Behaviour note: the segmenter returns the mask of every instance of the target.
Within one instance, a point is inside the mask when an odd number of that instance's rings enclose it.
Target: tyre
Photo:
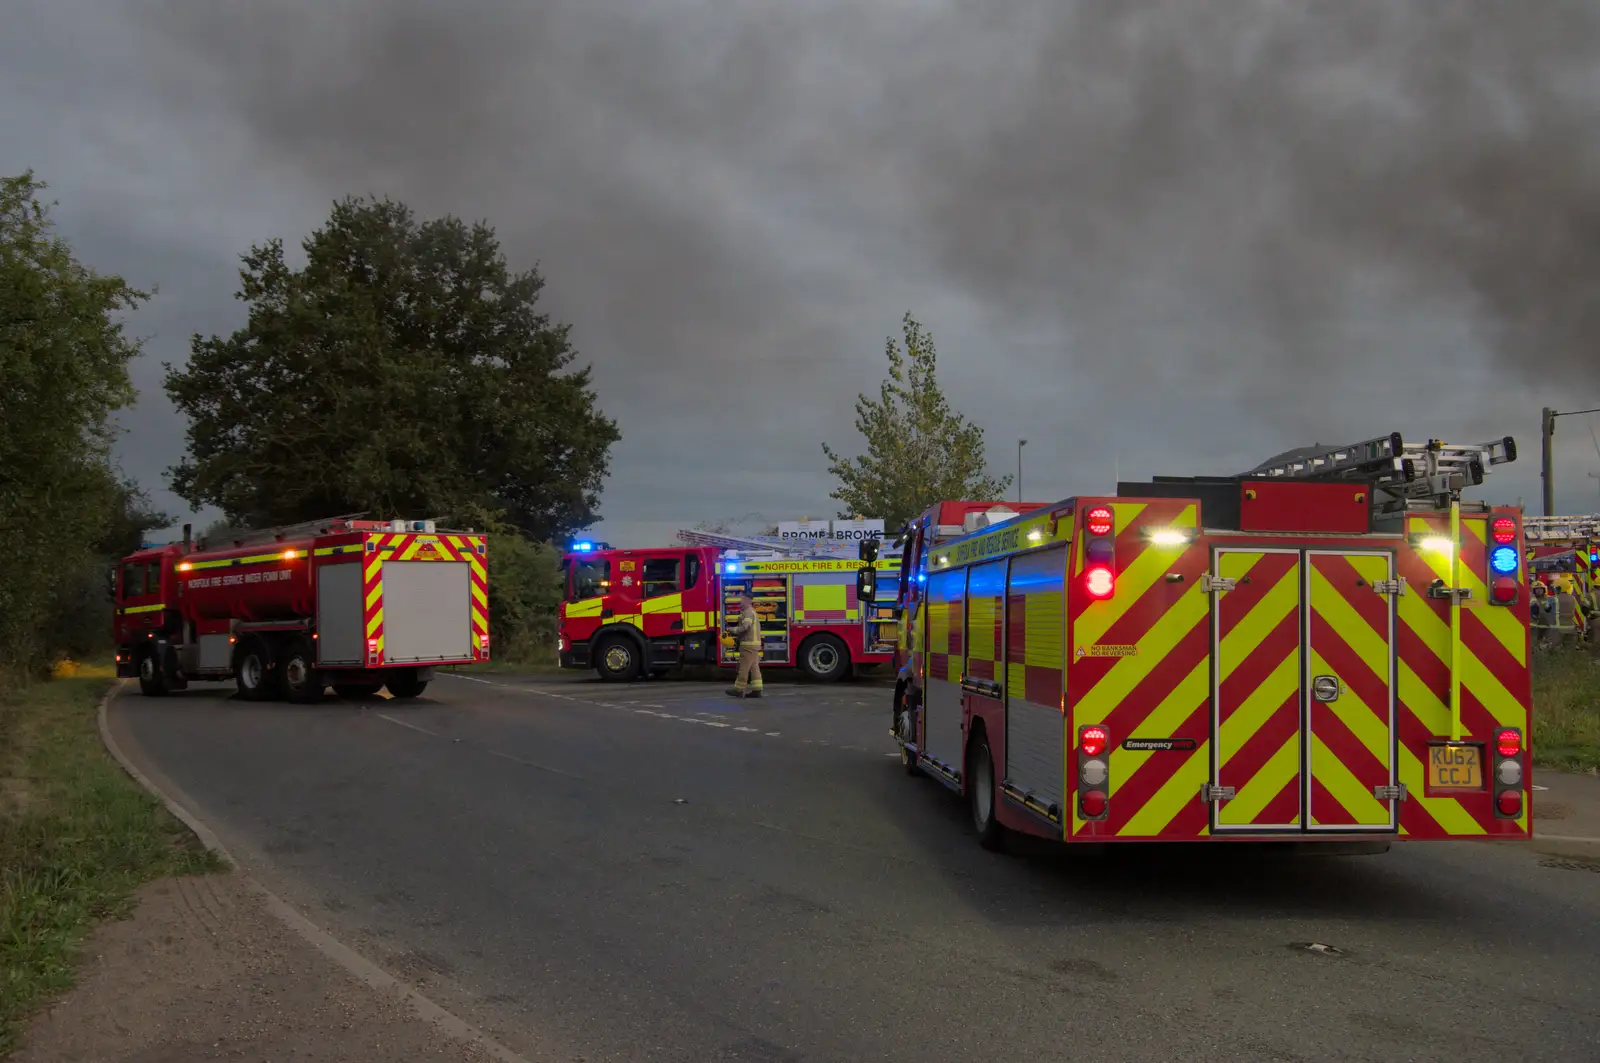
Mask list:
[[[322,699],[325,685],[324,680],[316,666],[314,652],[309,641],[303,638],[296,638],[289,645],[283,657],[281,668],[282,681],[289,701],[296,704],[312,704]]]
[[[362,683],[364,684],[334,684],[332,689],[337,696],[344,699],[359,700],[369,699],[377,695],[382,688],[382,684]]]
[[[617,682],[631,682],[637,680],[643,672],[643,653],[639,644],[625,635],[609,635],[597,647],[595,668],[603,680]]]
[[[275,694],[272,663],[265,641],[256,637],[247,637],[239,643],[235,652],[234,671],[237,691],[240,698],[249,701],[266,701]]]
[[[402,669],[389,676],[385,685],[393,698],[400,699],[411,699],[419,696],[427,689],[428,681],[419,678],[417,669]]]
[[[159,656],[155,650],[148,650],[140,655],[138,666],[139,683],[142,695],[150,697],[166,696],[170,690],[168,678]]]
[[[997,791],[992,755],[985,735],[980,731],[972,739],[969,745],[965,783],[975,829],[980,846],[996,852],[1004,847],[1006,829],[997,821],[995,808]]]
[[[822,682],[834,682],[844,677],[850,671],[851,661],[847,647],[842,640],[830,634],[820,634],[808,638],[799,648],[799,665],[802,672],[812,680]]]
[[[907,774],[918,778],[922,773],[918,765],[918,757],[910,751],[906,743],[914,743],[916,735],[916,720],[914,708],[906,703],[904,699],[899,699],[894,731],[900,743],[900,757],[901,763]]]

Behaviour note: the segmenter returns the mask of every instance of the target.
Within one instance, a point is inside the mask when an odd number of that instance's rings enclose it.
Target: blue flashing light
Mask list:
[[[735,573],[739,571],[739,563],[731,561],[724,564],[723,571],[726,573]]]
[[[1517,570],[1519,562],[1517,551],[1514,547],[1508,545],[1498,547],[1491,552],[1490,563],[1491,567],[1495,572],[1503,575],[1513,573]]]
[[[594,544],[589,541],[580,541],[573,544],[573,550],[576,552],[591,552],[594,548]]]

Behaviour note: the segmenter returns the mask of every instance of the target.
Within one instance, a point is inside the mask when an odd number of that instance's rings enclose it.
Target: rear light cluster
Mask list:
[[[1111,507],[1102,505],[1089,509],[1084,518],[1086,536],[1084,557],[1085,563],[1082,577],[1084,590],[1092,600],[1108,600],[1115,594],[1115,515]]]
[[[1492,605],[1515,605],[1520,598],[1520,585],[1518,577],[1521,561],[1517,547],[1519,528],[1516,520],[1508,515],[1493,518],[1490,528],[1490,540],[1488,544],[1488,566],[1491,578],[1489,600]]]
[[[1522,761],[1523,749],[1522,731],[1515,728],[1505,728],[1496,733],[1494,739],[1494,769],[1493,782],[1495,794],[1495,811],[1498,818],[1517,819],[1523,812],[1523,765]]]
[[[1078,809],[1080,818],[1086,821],[1104,820],[1108,814],[1110,780],[1109,775],[1109,731],[1102,725],[1088,725],[1079,728],[1078,751]]]

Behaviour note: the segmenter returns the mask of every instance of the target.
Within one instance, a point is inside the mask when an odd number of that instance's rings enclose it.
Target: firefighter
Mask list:
[[[1555,599],[1555,619],[1556,633],[1559,644],[1569,647],[1582,636],[1584,619],[1580,610],[1571,577],[1563,575],[1556,578],[1553,584],[1551,597]]]
[[[1530,604],[1530,619],[1536,641],[1540,647],[1548,649],[1553,643],[1556,635],[1555,602],[1549,593],[1549,587],[1541,576],[1533,582]]]
[[[756,610],[754,599],[748,592],[741,596],[741,610],[739,618],[731,633],[737,641],[739,652],[738,670],[735,682],[726,692],[729,696],[741,698],[762,696],[763,684],[760,668],[760,661],[762,653],[762,639],[759,615]]]

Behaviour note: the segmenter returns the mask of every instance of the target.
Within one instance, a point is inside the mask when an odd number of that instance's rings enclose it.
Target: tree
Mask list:
[[[120,314],[149,298],[117,276],[100,274],[78,261],[69,245],[59,237],[39,194],[46,186],[30,172],[0,179],[0,388],[5,410],[0,419],[0,530],[8,547],[0,558],[0,663],[26,669],[40,668],[68,641],[54,621],[77,596],[114,528],[118,508],[127,498],[111,467],[112,414],[135,399],[127,368],[142,346],[124,334]],[[99,624],[110,626],[102,605]]]
[[[823,443],[830,471],[840,484],[829,496],[843,503],[841,519],[858,514],[884,519],[888,528],[896,528],[940,499],[999,499],[1013,480],[1009,475],[997,478],[987,475],[982,430],[951,409],[936,379],[937,356],[932,336],[907,312],[902,321],[904,352],[892,336],[885,342],[889,371],[876,400],[861,393],[856,404],[856,427],[866,442],[866,453],[846,460]]]
[[[170,526],[174,520],[173,516],[155,508],[142,488],[132,479],[121,477],[113,488],[114,500],[106,532],[97,547],[97,553],[111,559],[119,559],[139,549],[150,531]]]
[[[227,338],[193,336],[188,366],[167,368],[166,391],[188,420],[188,457],[170,471],[173,490],[193,505],[216,504],[231,525],[258,526],[312,520],[348,512],[447,519],[459,526],[516,530],[543,541],[597,521],[598,494],[618,430],[597,408],[588,368],[574,369],[568,326],[555,324],[536,308],[544,282],[537,270],[511,272],[492,227],[448,217],[422,222],[398,202],[349,199],[335,204],[327,223],[304,241],[305,267],[290,268],[280,239],[253,248],[243,258],[239,298],[250,306],[247,324]]]

